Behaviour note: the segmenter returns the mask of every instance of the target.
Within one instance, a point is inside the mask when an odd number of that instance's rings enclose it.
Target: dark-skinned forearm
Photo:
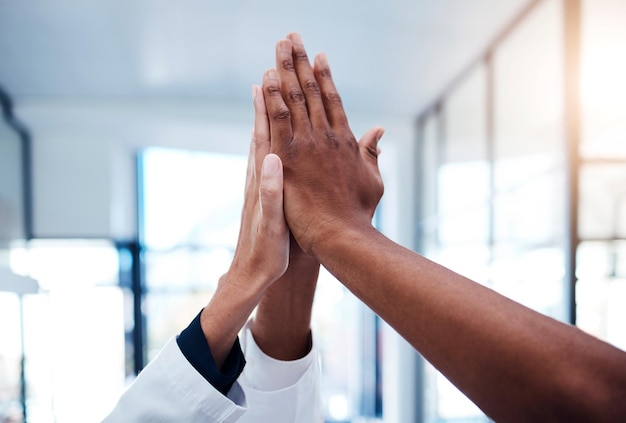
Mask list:
[[[310,325],[311,321],[311,312],[319,270],[319,264],[310,257],[301,257],[295,260],[291,260],[287,272],[267,289],[258,307],[252,326],[252,332],[257,343],[264,353],[278,360],[295,360],[303,357],[310,351],[311,343]]]
[[[372,228],[352,228],[321,239],[314,247],[314,254],[326,268],[384,319],[496,421],[614,421],[625,416],[626,410],[623,399],[626,395],[626,354],[619,350],[590,336],[575,328],[539,314],[408,250],[392,242]]]

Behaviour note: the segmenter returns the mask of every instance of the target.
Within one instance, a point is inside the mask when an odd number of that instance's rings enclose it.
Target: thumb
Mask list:
[[[259,196],[264,219],[268,219],[272,223],[277,218],[281,223],[284,222],[283,203],[283,172],[282,163],[279,157],[274,154],[267,154],[263,159],[261,175],[259,187]]]
[[[358,144],[362,154],[367,158],[370,158],[376,161],[378,156],[380,153],[380,149],[378,145],[379,140],[381,139],[384,133],[384,128],[380,127],[375,127],[368,130],[363,136],[360,140]]]

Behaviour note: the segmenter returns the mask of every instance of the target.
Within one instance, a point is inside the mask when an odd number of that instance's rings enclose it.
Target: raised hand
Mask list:
[[[241,272],[252,279],[257,279],[262,285],[274,281],[284,273],[288,266],[289,243],[289,233],[283,213],[283,186],[281,161],[275,154],[270,154],[270,140],[266,114],[260,87],[253,86],[253,98],[255,109],[255,122],[249,156],[244,202],[239,237],[230,272]]]
[[[264,75],[263,87],[271,131],[271,151],[282,158],[284,169],[285,214],[292,233],[302,249],[315,255],[315,246],[318,241],[327,239],[347,227],[369,227],[375,209],[383,193],[383,186],[377,163],[378,149],[377,144],[384,130],[378,126],[370,130],[357,142],[349,127],[340,97],[335,87],[325,55],[318,55],[312,68],[299,35],[291,33],[288,38],[278,42],[276,48],[276,70],[268,70]]]

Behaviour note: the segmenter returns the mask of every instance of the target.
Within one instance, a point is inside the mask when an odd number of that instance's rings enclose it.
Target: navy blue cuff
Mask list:
[[[225,396],[241,373],[246,363],[238,338],[236,338],[235,342],[221,370],[217,367],[207,341],[202,330],[200,322],[200,312],[190,324],[177,338],[177,343],[182,353],[189,362],[208,382]]]

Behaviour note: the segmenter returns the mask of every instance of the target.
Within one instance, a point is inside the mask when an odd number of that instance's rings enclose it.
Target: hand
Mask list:
[[[248,165],[245,194],[239,238],[229,273],[239,274],[240,280],[257,281],[263,285],[267,285],[277,279],[286,271],[289,258],[289,231],[284,217],[282,196],[283,192],[282,165],[278,156],[270,153],[270,135],[265,105],[260,87],[254,85],[253,92],[255,111],[255,121]]]
[[[276,50],[276,70],[268,70],[264,76],[263,87],[271,131],[271,151],[279,155],[283,161],[285,214],[291,231],[301,248],[306,252],[315,254],[315,246],[318,241],[339,234],[343,228],[366,226],[370,227],[373,214],[383,192],[383,186],[377,163],[378,149],[377,144],[384,131],[379,126],[369,130],[358,143],[351,131],[339,96],[335,88],[325,54],[317,55],[313,69],[298,34],[290,34],[288,38],[277,43]]]

